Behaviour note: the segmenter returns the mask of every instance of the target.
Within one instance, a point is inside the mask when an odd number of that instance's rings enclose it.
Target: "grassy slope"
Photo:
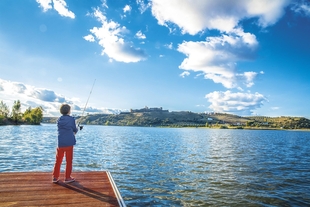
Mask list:
[[[297,129],[298,128],[310,128],[310,120],[300,117],[269,117],[259,116],[245,117],[229,114],[223,114],[219,113],[215,114],[209,114],[186,112],[171,112],[167,113],[163,112],[146,112],[148,113],[143,113],[113,114],[99,114],[89,115],[81,118],[77,116],[77,120],[84,124],[107,125],[130,126],[182,126],[180,127],[189,126],[197,126],[201,127],[206,125],[216,127],[223,125],[230,126],[240,126],[252,128],[252,127],[277,128]],[[51,118],[44,118],[43,123],[56,123],[57,117]]]

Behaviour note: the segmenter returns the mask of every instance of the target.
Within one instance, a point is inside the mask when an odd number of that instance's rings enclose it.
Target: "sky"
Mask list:
[[[45,116],[59,116],[59,107],[63,102],[72,105],[72,113],[78,115],[85,113],[115,113],[148,107],[161,107],[170,111],[191,111],[196,113],[219,112],[247,116],[257,115],[264,116],[296,116],[310,118],[310,2],[305,0],[202,0],[79,0],[0,0],[0,99],[11,108],[15,100],[20,100],[22,104],[22,111],[30,107],[43,107]]]

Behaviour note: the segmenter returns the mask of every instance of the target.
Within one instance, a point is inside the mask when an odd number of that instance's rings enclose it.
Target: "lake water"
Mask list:
[[[296,131],[206,129],[194,128],[153,128],[131,127],[95,126],[86,126],[77,136],[77,144],[74,149],[73,176],[75,171],[90,171],[109,170],[113,177],[124,199],[127,206],[310,206],[310,132]],[[56,125],[50,124],[46,124],[39,126],[0,126],[0,172],[31,171],[52,171],[55,159],[55,151],[57,143],[57,132]]]

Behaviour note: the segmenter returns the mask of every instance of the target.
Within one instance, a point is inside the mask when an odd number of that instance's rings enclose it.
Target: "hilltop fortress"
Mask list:
[[[167,110],[163,110],[162,107],[156,108],[157,107],[153,108],[148,108],[146,105],[145,108],[139,109],[130,109],[130,113],[134,113],[147,112],[170,112]]]
[[[158,107],[152,108],[148,108],[146,105],[145,108],[139,109],[130,109],[130,112],[122,112],[119,114],[123,114],[138,113],[153,112],[164,112],[168,113],[170,111],[168,110],[163,110],[162,107],[156,108]]]

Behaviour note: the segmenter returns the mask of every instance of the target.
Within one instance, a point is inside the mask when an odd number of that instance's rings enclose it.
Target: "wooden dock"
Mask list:
[[[111,175],[108,171],[102,171],[98,172],[73,172],[71,176],[75,177],[76,181],[67,185],[62,181],[60,181],[56,184],[52,183],[52,172],[9,172],[0,173],[0,207],[13,206],[82,206],[80,207],[91,206],[122,207],[126,206],[117,188]]]

